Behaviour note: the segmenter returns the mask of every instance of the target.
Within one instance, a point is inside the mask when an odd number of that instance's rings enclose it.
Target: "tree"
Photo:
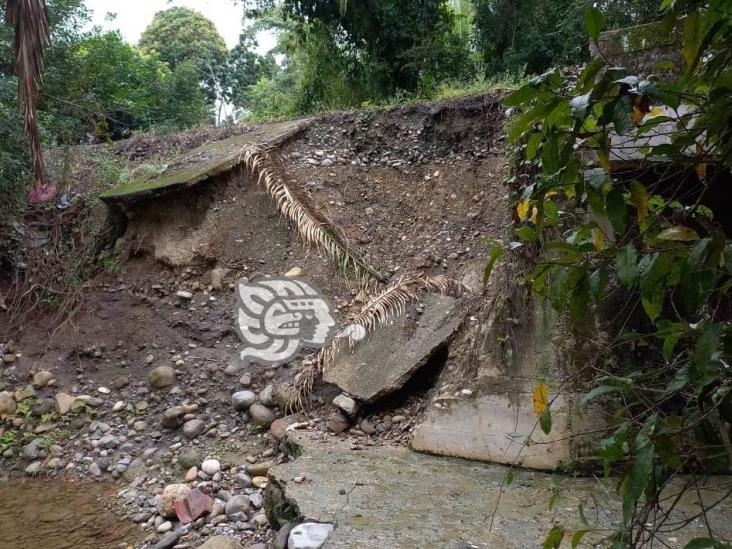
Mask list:
[[[474,0],[475,41],[483,56],[489,75],[506,71],[514,72],[524,70],[530,74],[539,74],[552,66],[574,64],[586,61],[589,56],[588,43],[582,23],[584,14],[589,4],[588,0]],[[614,28],[654,21],[659,15],[657,0],[604,0],[603,4],[608,14],[609,27]]]
[[[305,87],[312,96],[310,103],[319,101],[321,93],[328,93],[329,81],[324,77],[332,74],[332,68],[339,67],[338,74],[344,77],[350,97],[366,96],[372,99],[387,97],[398,90],[416,91],[423,80],[434,81],[464,77],[468,71],[470,58],[467,42],[460,39],[454,31],[455,13],[445,0],[372,0],[368,2],[351,2],[344,6],[332,0],[284,0],[280,6],[284,17],[296,22],[300,45],[310,50],[310,59],[307,72],[313,76]],[[260,11],[273,7],[273,0],[258,0]],[[251,14],[256,15],[262,12],[254,10]]]
[[[278,68],[274,53],[270,52],[264,55],[259,55],[256,51],[258,44],[256,40],[256,33],[262,28],[256,24],[249,27],[242,32],[238,43],[229,53],[227,61],[224,81],[225,97],[227,101],[238,107],[248,108],[250,101],[250,89],[262,78],[271,78]]]
[[[139,44],[143,50],[156,53],[172,69],[185,62],[192,62],[194,67],[199,71],[199,79],[206,87],[212,100],[219,96],[223,69],[226,62],[228,51],[224,41],[211,21],[195,10],[183,7],[174,7],[157,13],[142,35]]]

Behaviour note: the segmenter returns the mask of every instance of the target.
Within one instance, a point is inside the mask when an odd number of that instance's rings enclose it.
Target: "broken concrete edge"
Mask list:
[[[267,519],[270,525],[279,530],[286,527],[291,529],[300,524],[309,523],[328,524],[334,529],[338,527],[336,523],[324,521],[311,517],[305,517],[295,501],[286,496],[286,486],[282,480],[278,480],[274,474],[268,472],[268,482],[264,492],[263,504]],[[288,453],[295,460],[300,457],[303,451],[302,446],[295,438],[286,433],[283,442]]]
[[[243,159],[241,154],[245,147],[252,145],[268,148],[280,147],[296,137],[310,125],[311,119],[292,121],[293,126],[280,134],[262,143],[248,142],[243,139],[248,134],[242,134],[219,141],[205,144],[189,152],[180,159],[183,163],[186,158],[190,158],[190,166],[172,169],[170,173],[154,178],[142,178],[128,182],[103,192],[99,194],[99,198],[106,203],[134,201],[155,198],[164,194],[176,192],[194,187],[200,183],[231,171],[238,167]],[[203,152],[207,152],[214,146],[225,149],[230,145],[240,142],[241,146],[213,162],[196,162],[195,157]]]
[[[400,390],[432,359],[447,348],[466,325],[469,314],[469,305],[465,296],[458,298],[436,293],[426,293],[423,298],[426,308],[414,333],[405,338],[403,334],[407,316],[406,312],[389,324],[380,327],[352,350],[342,344],[334,362],[323,374],[323,381],[335,386],[360,403],[372,405]],[[391,353],[385,339],[399,341],[402,345]],[[404,364],[398,370],[393,363]],[[386,370],[379,370],[382,362]],[[388,356],[379,356],[386,352]]]

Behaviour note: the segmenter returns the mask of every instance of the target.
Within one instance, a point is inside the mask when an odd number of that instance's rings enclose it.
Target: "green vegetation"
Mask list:
[[[701,476],[730,470],[729,436],[732,423],[732,378],[728,363],[732,342],[729,308],[732,284],[732,244],[719,223],[729,219],[729,212],[717,209],[718,221],[704,205],[709,195],[729,185],[732,155],[732,4],[723,0],[663,0],[665,29],[683,26],[680,50],[684,70],[677,76],[635,75],[600,58],[588,64],[578,78],[554,68],[508,95],[504,103],[514,111],[506,131],[518,157],[518,176],[512,180],[516,195],[516,241],[505,249],[494,248],[486,276],[499,256],[519,252],[536,259],[524,281],[584,330],[598,322],[610,337],[602,352],[575,375],[580,379],[594,379],[582,403],[609,398],[616,410],[597,451],[607,473],[613,470],[621,476],[617,489],[623,500],[618,530],[598,532],[591,522],[571,539],[574,548],[587,533],[601,533],[612,548],[647,546],[664,531],[682,526],[669,517],[668,506],[678,494],[662,492],[682,473],[686,473],[681,492],[697,490]],[[615,170],[616,135],[636,142],[640,158],[632,171]],[[604,12],[591,7],[583,16],[590,38],[595,41],[608,20]],[[543,432],[551,431],[551,400],[545,398],[539,422]],[[710,528],[705,537],[686,547],[724,547]],[[544,547],[559,547],[565,532],[559,524],[550,534]],[[668,139],[648,142],[642,139],[661,131]],[[670,69],[670,62],[662,62],[656,69]]]

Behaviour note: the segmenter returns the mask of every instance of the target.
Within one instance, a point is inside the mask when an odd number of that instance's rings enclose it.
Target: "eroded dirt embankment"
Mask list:
[[[219,533],[256,543],[272,536],[261,508],[262,479],[270,465],[288,460],[278,441],[265,431],[274,418],[284,416],[282,383],[291,382],[302,360],[276,368],[240,364],[237,351],[240,343],[233,326],[235,278],[267,274],[282,275],[295,268],[329,297],[339,320],[361,307],[368,294],[339,276],[327,258],[316,250],[304,248],[296,233],[284,222],[262,188],[245,172],[235,169],[195,187],[128,204],[124,229],[96,276],[82,284],[83,302],[73,317],[59,324],[40,307],[20,326],[9,326],[9,314],[0,312],[0,343],[5,345],[0,388],[11,395],[0,431],[3,472],[91,478],[113,477],[128,485],[119,508],[143,529],[151,544],[176,532],[190,542]],[[335,114],[316,119],[277,151],[285,180],[310,196],[311,203],[359,246],[366,260],[392,280],[404,273],[446,274],[480,292],[480,277],[488,246],[482,238],[501,238],[508,226],[502,178],[505,166],[500,139],[502,113],[495,97],[478,97],[440,105],[422,105],[392,110]],[[308,428],[351,440],[354,447],[405,443],[424,406],[420,393],[407,392],[348,418],[346,423],[326,425],[334,389],[320,386],[306,419]],[[221,507],[185,530],[160,507],[160,494],[168,482],[185,482],[212,495]],[[136,173],[170,163],[166,139],[141,138],[108,151],[84,148],[70,174],[88,174],[83,155],[102,155],[124,163]],[[248,410],[232,400],[233,392],[252,391],[264,410]],[[445,359],[449,368],[459,368],[466,350],[459,337]],[[74,192],[88,196],[104,189],[86,179],[69,183]],[[205,457],[216,458],[220,470],[202,468]],[[248,501],[235,508],[226,502],[244,494]],[[149,376],[152,370],[170,377],[160,384]],[[186,149],[186,138],[175,138],[177,150]],[[419,306],[408,313],[418,322]],[[255,127],[233,131],[258,131]]]

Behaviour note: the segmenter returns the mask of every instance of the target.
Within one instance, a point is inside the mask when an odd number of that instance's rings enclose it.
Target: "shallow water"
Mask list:
[[[27,480],[15,480],[8,482],[0,482],[0,548],[5,549],[48,549],[83,548],[96,549],[120,546],[127,543],[131,544],[141,536],[136,528],[115,515],[110,508],[110,503],[117,489],[114,485],[105,483],[84,483],[57,481]]]

